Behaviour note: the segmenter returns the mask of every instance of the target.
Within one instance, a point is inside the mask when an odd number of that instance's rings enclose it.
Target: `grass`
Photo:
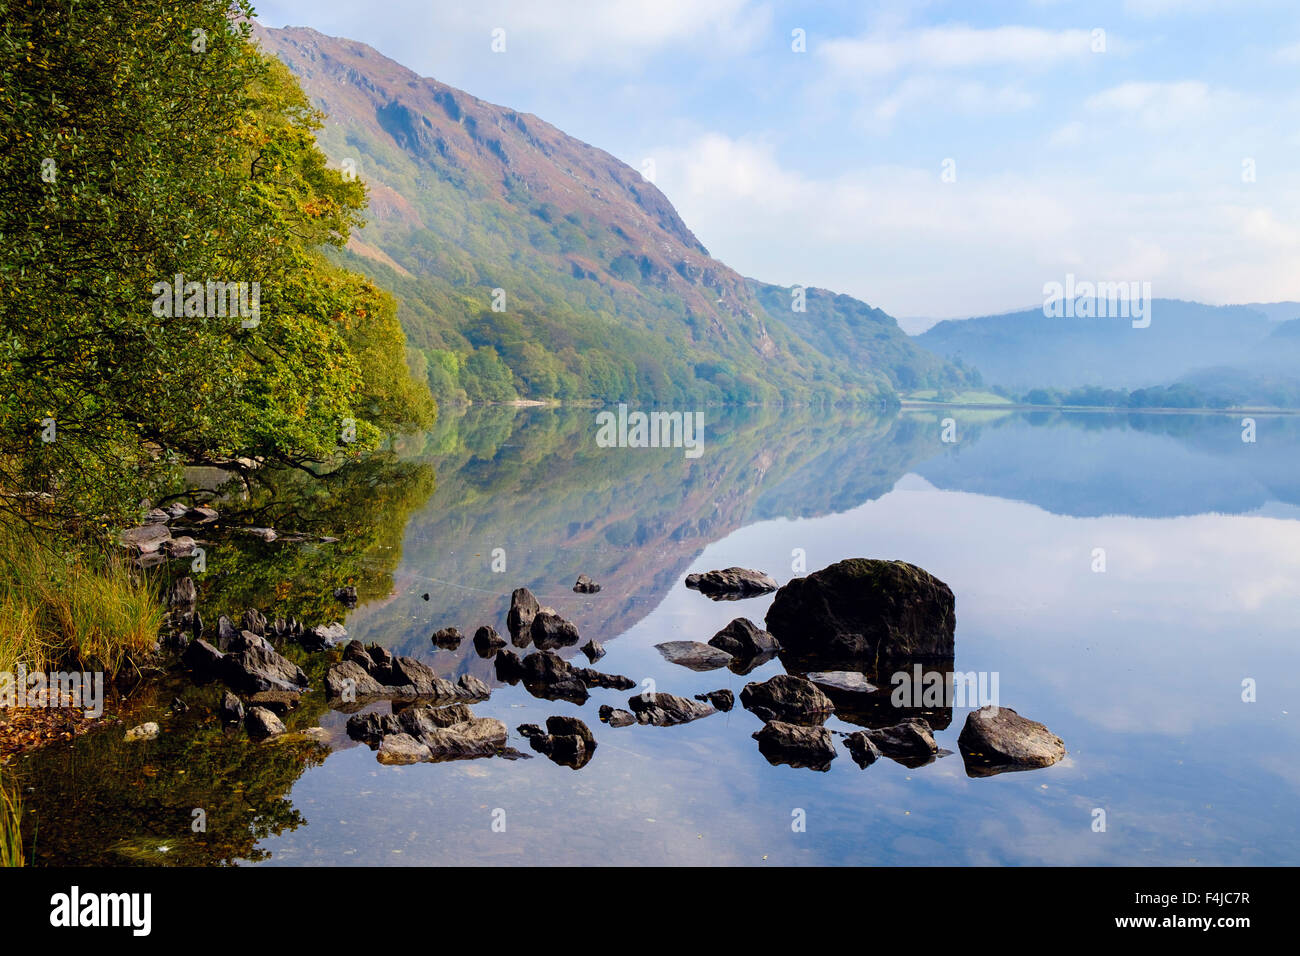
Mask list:
[[[31,671],[71,667],[115,674],[131,660],[142,658],[152,649],[165,615],[159,589],[117,555],[86,552],[63,553],[0,524],[0,671],[13,672],[21,661]]]
[[[0,777],[0,867],[23,867],[26,863],[20,828],[22,809],[20,796],[16,791],[11,793],[2,777]]]

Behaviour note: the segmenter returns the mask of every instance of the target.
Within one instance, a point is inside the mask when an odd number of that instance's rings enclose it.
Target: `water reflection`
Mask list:
[[[36,861],[129,863],[330,862],[775,862],[1280,862],[1300,852],[1294,817],[1296,732],[1281,712],[1294,709],[1300,660],[1295,646],[1300,440],[1296,418],[1260,418],[1256,445],[1242,444],[1237,420],[1223,416],[957,414],[959,442],[941,442],[941,411],[892,416],[751,409],[711,413],[703,458],[595,447],[593,410],[489,409],[447,410],[434,433],[322,481],[305,474],[272,474],[229,509],[231,519],[337,537],[335,545],[265,546],[244,540],[214,541],[207,575],[196,575],[205,620],[255,607],[274,617],[343,622],[352,637],[422,661],[447,679],[473,674],[495,688],[474,714],[501,720],[515,748],[550,758],[386,767],[345,731],[349,715],[329,708],[320,689],[328,656],[290,650],[317,689],[286,716],[291,730],[325,733],[256,745],[215,721],[217,689],[166,684],[140,693],[140,720],[164,714],[159,740],[126,745],[117,729],[24,760],[15,769],[39,830]],[[737,565],[761,568],[788,582],[795,548],[812,570],[853,555],[906,558],[932,571],[958,595],[957,659],[926,666],[1001,674],[1002,702],[1050,725],[1069,745],[1068,760],[1046,771],[972,780],[941,744],[955,749],[962,706],[893,707],[889,674],[837,672],[770,656],[700,673],[665,661],[656,644],[705,641],[741,613],[761,626],[771,595],[720,606],[683,587],[686,572]],[[608,650],[599,668],[689,700],[788,671],[812,679],[836,704],[825,725],[841,755],[822,773],[768,762],[751,735],[763,725],[743,708],[670,727],[603,725],[596,710],[628,707],[629,691],[576,685],[513,674],[499,644],[512,589],[526,585]],[[864,770],[845,758],[843,735],[908,718],[924,718],[942,740],[918,766],[882,760]],[[548,718],[580,718],[600,750],[555,741]],[[1091,809],[1105,805],[1121,823],[1108,842],[1090,831]],[[809,808],[815,825],[796,837],[789,828],[791,807]],[[1268,688],[1254,709],[1239,699],[1245,676]],[[510,813],[509,837],[494,833],[487,815],[498,807]],[[583,572],[601,583],[600,593],[574,594],[570,584]],[[476,639],[436,645],[432,635],[451,626]],[[164,715],[177,692],[194,704],[185,715]],[[334,596],[346,584],[358,588],[355,610]],[[1097,547],[1110,559],[1106,574],[1089,570]],[[571,668],[581,665],[576,645],[555,652]],[[194,808],[207,810],[207,834],[192,831]],[[383,702],[361,711],[397,716],[404,707]]]

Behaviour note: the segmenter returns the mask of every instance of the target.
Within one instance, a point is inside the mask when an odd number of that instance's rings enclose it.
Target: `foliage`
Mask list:
[[[365,200],[365,186],[328,167],[313,138],[321,121],[283,64],[264,57],[248,39],[248,4],[223,0],[89,0],[73,5],[10,1],[0,4],[0,410],[0,487],[6,506],[68,525],[99,517],[113,524],[134,518],[142,498],[176,479],[178,462],[244,456],[312,461],[375,446],[387,429],[432,421],[432,404],[424,388],[407,380],[406,351],[391,301],[370,282],[326,263],[316,247],[344,244]],[[243,313],[214,293],[210,282],[243,283]],[[184,276],[180,311],[167,285]]]

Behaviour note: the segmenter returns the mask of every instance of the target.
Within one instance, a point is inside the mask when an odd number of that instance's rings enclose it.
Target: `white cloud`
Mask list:
[[[775,283],[816,285],[848,293],[897,315],[967,316],[1024,307],[1040,298],[1043,283],[1066,272],[1151,280],[1159,295],[1219,303],[1300,298],[1295,230],[1285,224],[1300,220],[1300,194],[1274,192],[1245,207],[1240,183],[1226,176],[1222,186],[1202,191],[1184,190],[1185,176],[1171,170],[1168,189],[1141,188],[1128,179],[1041,169],[990,174],[969,172],[958,157],[956,183],[943,183],[938,155],[932,168],[872,164],[823,178],[806,175],[782,163],[770,142],[709,134],[680,147],[657,149],[659,184],[712,254],[743,273]]]
[[[1128,82],[1114,86],[1088,97],[1083,104],[1089,113],[1131,118],[1149,129],[1164,129],[1196,118],[1210,116],[1224,111],[1230,104],[1233,98],[1230,94],[1212,91],[1204,81],[1188,81],[1174,82]]]
[[[1065,58],[1077,58],[1091,55],[1091,30],[1073,29],[1056,31],[1024,26],[981,28],[960,25],[944,26],[831,40],[816,49],[837,73],[848,75],[882,75],[917,67],[932,70],[953,70],[1004,65],[1025,67],[1046,66]]]

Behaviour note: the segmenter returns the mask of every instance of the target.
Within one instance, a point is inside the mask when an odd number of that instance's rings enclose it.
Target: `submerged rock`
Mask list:
[[[528,588],[522,586],[512,593],[510,606],[507,616],[507,627],[514,645],[521,648],[527,647],[532,641],[531,626],[540,606],[536,598]]]
[[[812,682],[792,674],[779,674],[761,683],[751,682],[742,689],[740,699],[743,706],[764,721],[779,721],[809,725],[822,724],[835,709],[832,701]]]
[[[383,737],[378,743],[377,758],[380,763],[387,765],[406,765],[431,760],[432,752],[426,744],[412,736],[403,732],[398,732]]]
[[[124,739],[128,741],[153,740],[160,735],[160,726],[155,722],[149,722],[133,727],[126,731]]]
[[[286,729],[279,717],[270,710],[264,707],[250,707],[245,720],[245,728],[250,737],[257,739],[264,739],[285,733]]]
[[[710,639],[708,644],[738,658],[750,658],[766,654],[775,654],[779,649],[779,644],[769,632],[760,628],[747,618],[737,618],[732,621]]]
[[[639,723],[660,726],[669,726],[690,722],[717,713],[712,706],[663,692],[645,692],[629,699],[629,705]]]
[[[812,664],[811,670],[862,665],[874,668],[881,662],[952,659],[954,653],[955,603],[951,588],[927,572],[906,562],[857,558],[845,560],[802,578],[792,580],[778,591],[766,616],[767,627],[782,646],[782,658]]]
[[[579,593],[596,593],[601,590],[601,586],[585,574],[580,574],[573,586],[573,591]]]
[[[358,594],[355,586],[347,586],[336,588],[333,593],[334,597],[347,608],[354,608],[358,602]]]
[[[252,694],[249,698],[249,705],[264,707],[283,718],[290,711],[297,707],[301,699],[301,693],[294,691],[270,690]]]
[[[830,731],[824,727],[799,725],[772,719],[766,723],[763,728],[752,735],[759,745],[760,752],[771,764],[787,764],[796,768],[805,768],[823,772],[828,770],[836,754]]]
[[[691,574],[685,578],[686,587],[697,590],[714,600],[737,600],[775,591],[778,586],[775,580],[764,572],[736,567]]]
[[[969,714],[958,741],[968,775],[974,777],[990,776],[999,773],[1041,768],[1053,765],[1067,754],[1063,741],[1041,723],[1023,717],[1010,708],[986,706]]]
[[[731,654],[710,645],[694,641],[669,641],[654,646],[667,661],[700,672],[726,667],[732,659]]]

